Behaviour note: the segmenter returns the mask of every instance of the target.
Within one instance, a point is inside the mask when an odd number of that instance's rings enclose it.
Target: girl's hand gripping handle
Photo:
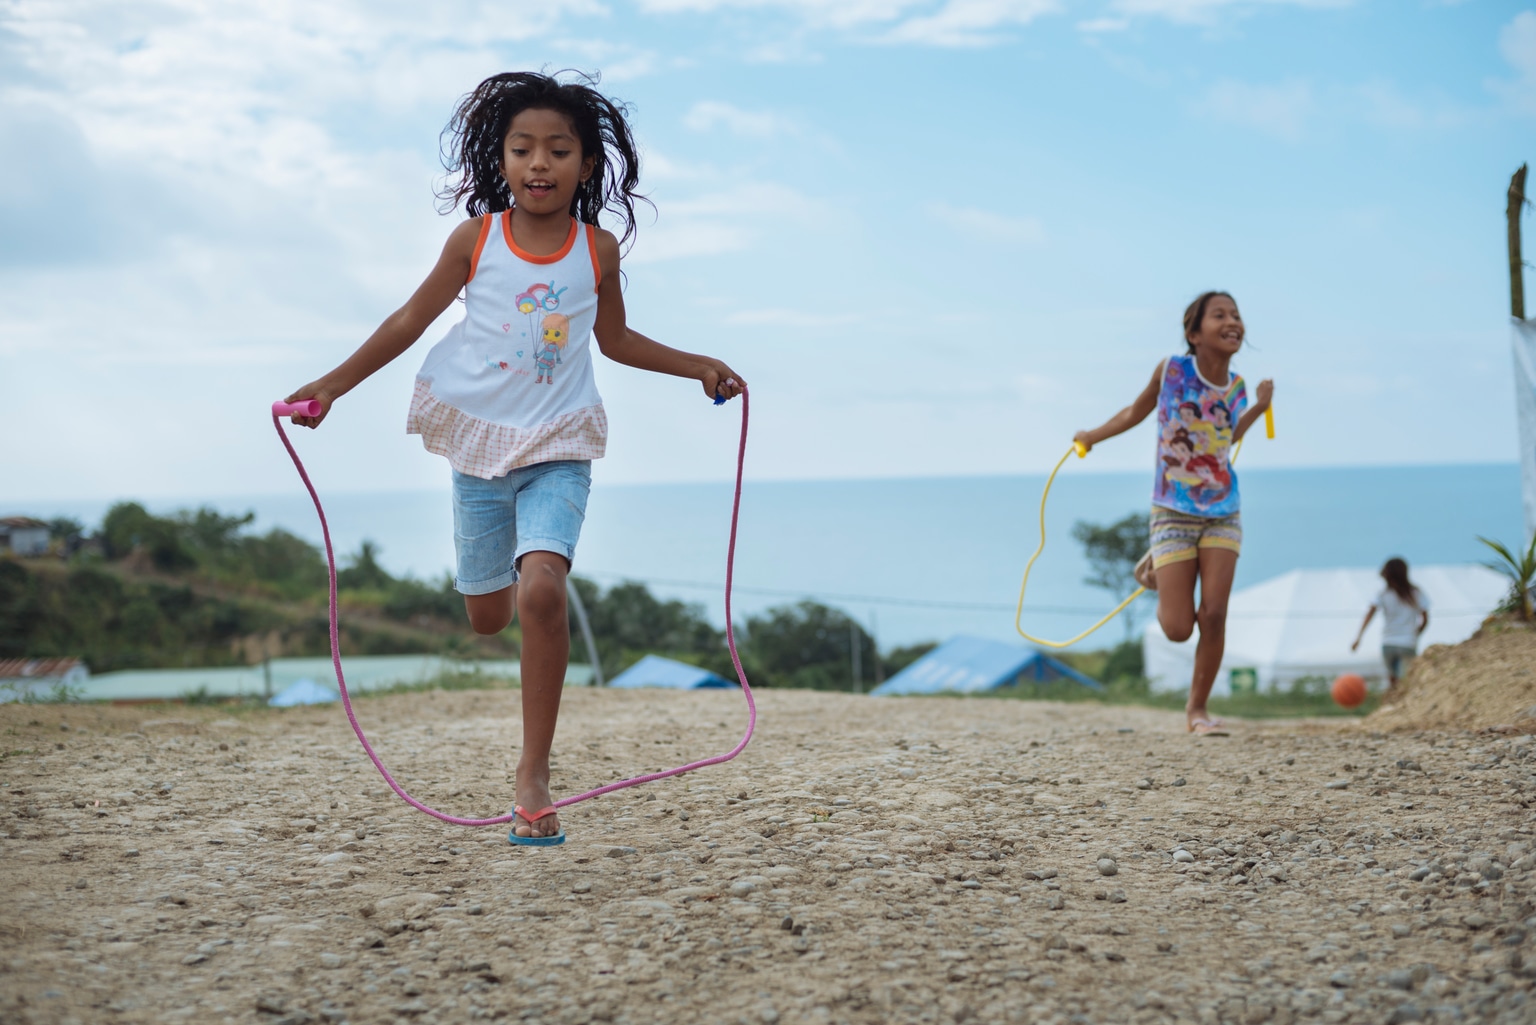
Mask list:
[[[297,416],[313,418],[321,416],[322,406],[320,400],[310,398],[291,402],[285,401],[277,401],[272,403],[272,412],[274,416]]]

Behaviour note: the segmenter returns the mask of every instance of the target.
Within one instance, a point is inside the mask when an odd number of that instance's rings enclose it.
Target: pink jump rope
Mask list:
[[[319,400],[309,399],[293,403],[275,402],[271,405],[274,425],[315,506],[324,539],[329,575],[329,632],[332,658],[341,697],[349,722],[362,747],[391,789],[407,804],[442,821],[461,826],[491,826],[513,821],[515,814],[479,819],[450,816],[415,799],[393,778],[368,741],[356,717],[344,679],[339,649],[336,567],[328,525],[318,494],[280,420],[291,415],[318,417],[322,410]],[[743,387],[741,426],[726,567],[725,602],[727,645],[748,707],[748,724],[742,739],[728,752],[674,768],[626,779],[554,802],[558,809],[619,790],[732,760],[747,747],[755,729],[756,715],[755,702],[737,651],[731,616],[732,581],[749,413],[748,393]],[[726,399],[717,395],[714,404],[722,405]]]

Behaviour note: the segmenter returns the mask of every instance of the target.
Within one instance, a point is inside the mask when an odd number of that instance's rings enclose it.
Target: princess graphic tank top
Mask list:
[[[465,314],[428,353],[418,374],[407,421],[407,433],[421,435],[425,449],[444,456],[458,472],[487,479],[503,476],[516,467],[554,460],[601,458],[606,448],[607,420],[595,383],[590,350],[600,276],[594,227],[572,219],[569,234],[559,251],[543,257],[522,251],[512,239],[510,212],[484,215],[465,289]]]
[[[1240,507],[1238,481],[1230,460],[1233,429],[1248,404],[1243,378],[1233,373],[1224,385],[1213,384],[1200,376],[1194,355],[1170,356],[1165,363],[1158,401],[1158,458],[1152,505],[1192,515],[1215,518],[1237,513]]]

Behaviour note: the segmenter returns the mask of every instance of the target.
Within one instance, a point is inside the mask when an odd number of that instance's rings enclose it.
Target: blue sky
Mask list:
[[[1047,469],[1077,428],[1098,423],[1131,398],[1161,357],[1178,349],[1182,306],[1207,286],[1232,290],[1250,326],[1242,373],[1276,378],[1279,437],[1244,454],[1254,467],[1509,461],[1515,457],[1502,194],[1512,170],[1536,154],[1536,6],[1481,0],[646,0],[636,3],[6,3],[0,4],[0,397],[5,409],[0,481],[6,506],[60,498],[217,496],[290,490],[292,472],[271,435],[265,405],[338,361],[403,300],[431,265],[456,216],[435,212],[438,134],[458,97],[498,69],[572,67],[603,72],[605,91],[632,104],[656,219],[645,218],[627,265],[631,323],[668,343],[722,356],[752,381],[755,401],[749,472],[762,479],[1006,474]],[[732,472],[735,415],[710,408],[695,386],[600,364],[613,438],[597,479],[611,483],[722,479]],[[443,488],[445,467],[402,433],[411,376],[445,325],[347,399],[303,450],[323,489]],[[1142,468],[1150,458],[1151,436],[1132,435],[1094,453],[1097,469]]]

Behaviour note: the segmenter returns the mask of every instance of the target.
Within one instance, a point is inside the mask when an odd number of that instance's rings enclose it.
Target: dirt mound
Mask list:
[[[1470,639],[1458,645],[1438,645],[1428,648],[1413,664],[1401,684],[1399,694],[1363,721],[1368,728],[1383,730],[1458,728],[1476,730],[1503,727],[1536,734],[1536,629],[1514,620],[1492,618]]]

